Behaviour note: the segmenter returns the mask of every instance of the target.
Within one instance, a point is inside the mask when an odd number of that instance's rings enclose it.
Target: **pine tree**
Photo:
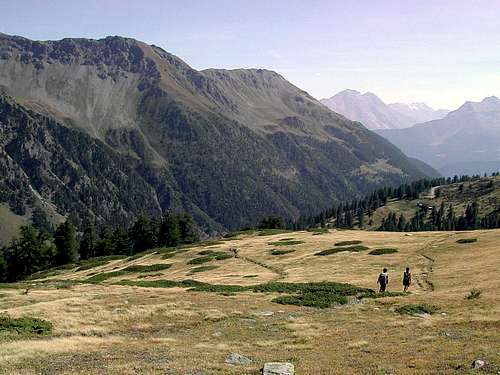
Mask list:
[[[178,217],[172,214],[167,214],[163,216],[160,226],[159,233],[159,244],[163,246],[170,246],[168,247],[176,246],[181,243],[181,234]]]
[[[85,227],[80,243],[80,255],[81,259],[88,259],[95,256],[96,250],[97,241],[98,241],[95,227],[93,224],[89,224]]]
[[[79,254],[79,245],[78,241],[76,237],[76,232],[74,227],[71,221],[67,220],[58,226],[55,232],[54,239],[54,243],[56,247],[57,251],[57,264],[61,265],[74,262],[78,260]]]

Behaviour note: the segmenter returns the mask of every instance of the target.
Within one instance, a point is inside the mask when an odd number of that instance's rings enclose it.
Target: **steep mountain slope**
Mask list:
[[[110,37],[101,40],[65,39],[60,41],[36,42],[22,38],[0,35],[0,87],[3,91],[0,115],[2,151],[8,161],[5,171],[24,175],[25,191],[17,200],[28,206],[33,194],[55,205],[61,215],[71,215],[79,225],[87,216],[101,222],[127,222],[142,212],[155,215],[168,210],[188,210],[206,230],[236,228],[254,223],[266,215],[275,214],[290,218],[302,213],[313,212],[338,200],[369,191],[375,187],[423,177],[422,173],[393,145],[360,125],[330,111],[305,92],[292,85],[276,73],[264,70],[218,70],[196,71],[179,59],[157,47],[126,38]]]
[[[447,113],[446,109],[436,111],[423,103],[414,103],[410,104],[400,103],[386,104],[378,97],[374,94],[369,92],[363,94],[354,90],[345,90],[328,99],[322,99],[321,102],[334,111],[344,115],[348,118],[363,123],[368,129],[396,129],[408,127],[420,122],[428,121],[444,117]]]
[[[500,170],[500,99],[493,97],[489,97],[478,103],[468,102],[461,106],[458,110],[451,112],[443,119],[416,125],[408,129],[392,130],[381,130],[377,132],[385,137],[400,148],[408,155],[424,161],[446,174],[466,174],[471,172],[469,167],[471,164],[478,168],[473,173],[482,173]]]

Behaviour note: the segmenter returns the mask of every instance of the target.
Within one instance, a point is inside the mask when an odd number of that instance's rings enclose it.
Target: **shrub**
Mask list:
[[[192,259],[187,263],[190,264],[194,265],[198,264],[201,264],[209,262],[213,260],[218,260],[218,261],[227,259],[232,258],[232,255],[222,251],[215,252],[211,251],[211,252],[204,256]]]
[[[13,332],[13,333],[29,335],[34,334],[40,335],[52,333],[52,326],[51,322],[39,318],[27,317],[13,318],[3,313],[0,317],[0,332]]]
[[[469,300],[476,299],[480,298],[482,291],[480,289],[474,288],[473,288],[465,298]]]
[[[370,249],[369,248],[361,245],[360,245],[355,246],[343,247],[327,249],[314,254],[314,255],[319,256],[324,256],[346,251],[353,252],[358,252],[366,250]]]
[[[294,240],[279,240],[281,241],[268,243],[269,245],[280,246],[287,246],[296,245],[304,243],[304,241]]]
[[[319,235],[329,233],[329,230],[326,228],[311,228],[307,229],[308,232],[312,232],[314,236],[315,235]]]
[[[200,255],[207,255],[212,254],[215,252],[212,250],[204,250],[197,253]]]
[[[131,273],[134,272],[141,272],[139,273],[151,272],[160,271],[168,269],[173,265],[171,264],[167,264],[161,263],[163,264],[142,265],[135,265],[129,266],[123,269],[122,271]]]
[[[362,241],[360,240],[350,240],[348,241],[343,241],[335,243],[334,246],[342,246],[357,245],[362,243]]]
[[[137,279],[141,279],[145,278],[152,277],[162,276],[164,274],[160,273],[154,273],[150,274],[146,274],[137,276]]]
[[[295,252],[295,250],[273,250],[271,253],[271,255],[284,255],[290,253]]]
[[[290,231],[289,230],[281,229],[266,229],[262,230],[259,230],[258,236],[267,236],[279,234],[290,233]]]
[[[377,248],[379,249],[375,249],[369,252],[370,255],[381,255],[397,253],[398,251],[397,249],[393,248]]]
[[[462,244],[472,243],[477,242],[477,238],[469,238],[465,239],[460,239],[456,241],[457,243]]]
[[[206,265],[208,266],[203,266],[197,267],[191,270],[190,273],[197,273],[209,271],[219,268],[218,266],[214,265]]]
[[[94,275],[90,277],[85,280],[87,282],[94,283],[98,283],[106,280],[110,278],[121,276],[126,274],[128,272],[126,272],[122,270],[118,270],[120,271],[115,271],[97,274]]]
[[[408,304],[410,305],[405,305],[398,307],[395,311],[403,315],[407,315],[424,314],[424,313],[428,314],[432,314],[438,311],[439,307],[434,305],[426,304]]]
[[[161,259],[166,260],[164,259],[169,259],[175,256],[177,254],[175,253],[165,253],[161,255]]]

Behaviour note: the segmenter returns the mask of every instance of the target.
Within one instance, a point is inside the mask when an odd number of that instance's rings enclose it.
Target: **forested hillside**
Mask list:
[[[60,222],[68,216],[80,230],[85,220],[95,221],[97,225],[129,223],[142,213],[153,217],[168,211],[189,212],[206,233],[252,225],[273,213],[292,221],[302,214],[311,214],[329,206],[334,202],[349,199],[379,187],[422,178],[424,174],[393,145],[356,123],[336,114],[274,72],[253,69],[196,71],[179,59],[159,48],[126,38],[110,37],[101,40],[69,39],[52,42],[39,42],[1,34],[0,39],[0,87],[3,92],[0,102],[0,135],[2,162],[2,202],[8,202],[12,210],[30,221],[36,209],[38,221]]]

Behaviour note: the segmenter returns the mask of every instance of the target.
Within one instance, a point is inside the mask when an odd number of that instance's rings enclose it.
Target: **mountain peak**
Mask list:
[[[321,102],[331,109],[353,120],[361,122],[370,129],[392,129],[408,127],[420,122],[424,122],[444,117],[449,111],[435,111],[424,103],[418,102],[409,104],[401,103],[386,104],[375,94],[369,91],[362,94],[359,91],[348,89],[340,92],[328,99],[322,99]]]

